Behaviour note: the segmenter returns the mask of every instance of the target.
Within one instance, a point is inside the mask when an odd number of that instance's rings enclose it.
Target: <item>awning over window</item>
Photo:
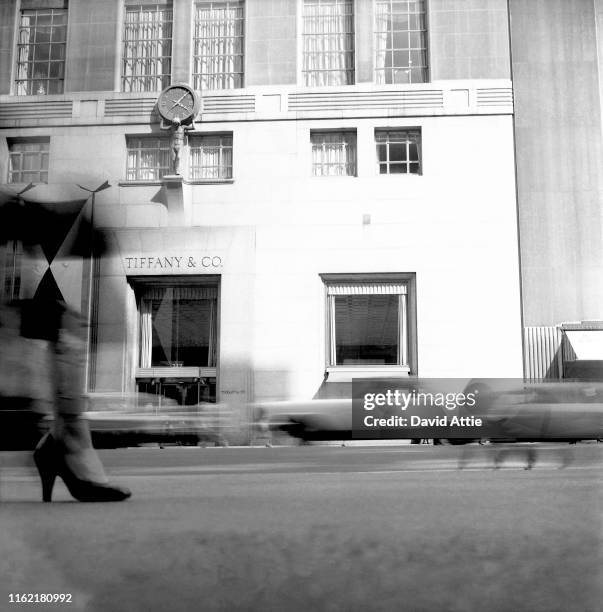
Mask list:
[[[169,291],[172,299],[181,300],[190,300],[217,299],[218,291],[217,287],[198,286],[178,287],[171,287],[153,286],[145,288],[141,295],[142,299],[149,300],[160,300],[166,298],[166,292]]]
[[[332,284],[327,285],[327,295],[407,295],[407,288],[406,284],[398,282],[380,283],[370,282],[351,282]]]

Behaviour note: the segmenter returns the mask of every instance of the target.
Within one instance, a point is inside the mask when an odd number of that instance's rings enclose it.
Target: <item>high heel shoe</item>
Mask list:
[[[52,491],[57,475],[61,478],[72,496],[80,502],[100,502],[123,501],[131,496],[131,492],[127,489],[80,479],[73,472],[66,463],[64,451],[59,443],[48,433],[41,439],[34,452],[34,461],[37,467],[41,480],[43,502],[50,502],[52,498]]]

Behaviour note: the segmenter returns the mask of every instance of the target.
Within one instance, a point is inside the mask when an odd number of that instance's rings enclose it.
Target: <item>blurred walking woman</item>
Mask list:
[[[81,219],[82,201],[48,205],[20,200],[13,197],[0,202],[0,245],[22,244],[23,254],[18,271],[19,281],[12,291],[8,291],[6,281],[0,311],[0,399],[4,404],[26,398],[30,400],[33,409],[39,411],[48,406],[54,417],[50,431],[43,436],[34,452],[34,460],[41,479],[43,501],[50,502],[56,477],[61,477],[72,496],[81,502],[120,501],[130,498],[130,491],[109,484],[101,462],[93,447],[87,421],[83,416],[84,366],[86,359],[86,328],[75,309],[68,305],[55,279],[52,269],[63,258],[77,258],[90,254],[92,236],[88,225]],[[94,242],[97,255],[102,250],[97,237]]]

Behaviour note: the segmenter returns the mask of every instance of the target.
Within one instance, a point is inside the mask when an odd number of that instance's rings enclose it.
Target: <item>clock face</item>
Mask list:
[[[158,102],[158,109],[161,116],[168,121],[173,122],[177,119],[181,122],[188,120],[194,115],[195,99],[193,91],[189,87],[178,85],[174,85],[164,90],[160,95]]]

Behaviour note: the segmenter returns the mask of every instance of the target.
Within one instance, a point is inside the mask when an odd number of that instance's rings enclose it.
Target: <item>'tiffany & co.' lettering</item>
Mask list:
[[[215,255],[200,256],[202,257],[184,256],[156,256],[124,257],[126,270],[181,270],[187,268],[222,268],[222,257]]]

